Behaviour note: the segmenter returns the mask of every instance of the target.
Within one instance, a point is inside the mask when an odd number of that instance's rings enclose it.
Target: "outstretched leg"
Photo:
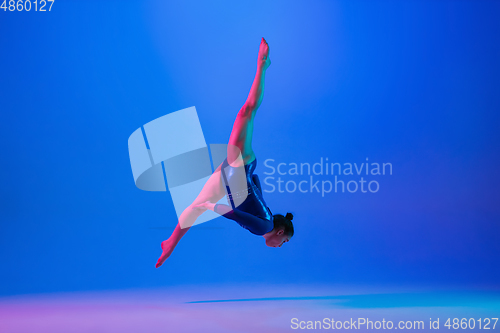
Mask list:
[[[257,71],[247,99],[245,103],[238,113],[231,132],[228,148],[228,163],[238,168],[238,165],[233,164],[241,151],[242,159],[244,164],[249,164],[256,158],[252,148],[252,139],[255,114],[262,101],[264,93],[264,84],[266,71],[270,64],[269,51],[269,47],[264,38],[262,38],[259,51],[257,67]]]

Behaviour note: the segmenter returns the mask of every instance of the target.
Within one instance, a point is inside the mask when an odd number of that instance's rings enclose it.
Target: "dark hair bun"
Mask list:
[[[293,214],[288,212],[285,217],[287,219],[291,221],[293,220]]]

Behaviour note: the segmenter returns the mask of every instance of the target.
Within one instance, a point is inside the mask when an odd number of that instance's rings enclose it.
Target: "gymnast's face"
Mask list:
[[[266,240],[266,245],[270,247],[280,247],[285,243],[291,240],[291,236],[289,235],[284,234],[284,229],[280,229],[274,233],[273,234],[273,235]]]

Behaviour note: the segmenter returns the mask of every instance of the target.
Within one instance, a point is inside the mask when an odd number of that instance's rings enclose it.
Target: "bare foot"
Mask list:
[[[170,256],[174,249],[174,245],[173,247],[171,243],[168,239],[161,243],[161,247],[163,252],[156,264],[156,268],[160,267],[168,258]]]
[[[271,63],[269,56],[269,46],[264,38],[262,38],[259,51],[258,60],[259,65],[262,65],[264,69],[267,69]]]

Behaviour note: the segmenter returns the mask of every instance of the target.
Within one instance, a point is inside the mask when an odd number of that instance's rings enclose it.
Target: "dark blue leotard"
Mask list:
[[[235,168],[228,164],[227,159],[225,159],[221,167],[221,173],[225,186],[227,195],[227,199],[231,207],[221,204],[216,204],[214,208],[215,212],[229,219],[236,221],[239,225],[248,230],[252,233],[258,235],[262,235],[274,229],[273,216],[270,210],[267,206],[263,198],[259,179],[257,175],[253,173],[257,163],[256,159],[250,163],[245,165],[244,169],[246,180],[246,188],[235,192],[235,189],[232,185],[231,188],[227,185],[232,183],[231,179],[236,176],[238,171],[242,172],[244,168]],[[235,206],[234,199],[238,202],[237,198],[241,197],[247,193],[247,198],[236,207]],[[231,191],[233,188],[233,194]]]

